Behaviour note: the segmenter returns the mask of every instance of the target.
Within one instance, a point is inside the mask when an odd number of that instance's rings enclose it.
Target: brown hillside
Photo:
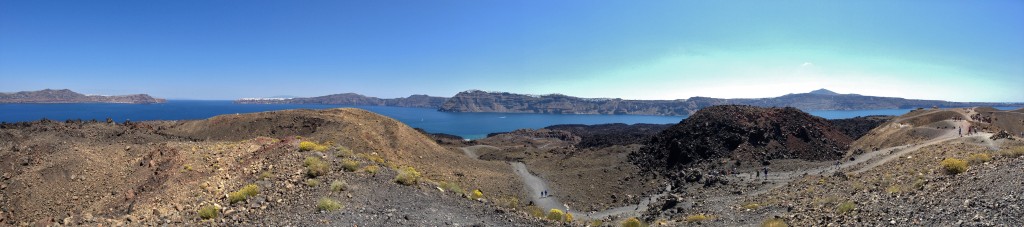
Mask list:
[[[204,120],[193,121],[116,124],[97,122],[61,122],[45,121],[0,125],[0,207],[0,222],[7,225],[26,224],[154,225],[158,224],[193,225],[200,223],[197,212],[204,204],[222,206],[222,215],[213,222],[228,225],[321,225],[330,220],[337,224],[382,225],[440,225],[447,222],[471,225],[483,220],[491,223],[523,219],[496,212],[496,208],[433,189],[439,182],[451,182],[468,191],[478,188],[485,192],[485,197],[495,201],[512,199],[523,195],[518,179],[504,162],[474,160],[457,151],[440,147],[421,133],[392,119],[363,110],[362,109],[295,110],[220,116]],[[261,190],[258,196],[240,204],[229,204],[225,195],[247,184],[257,184]],[[397,167],[413,165],[424,177],[415,185],[405,186],[394,183]],[[310,156],[322,158],[329,168],[323,176],[309,178],[302,163]],[[321,215],[315,208],[318,197],[331,197],[345,204],[340,212]],[[360,169],[372,166],[381,168],[375,173],[364,171],[348,172],[342,169],[342,160],[354,160]],[[299,142],[308,140],[327,145],[323,151],[298,151]],[[348,180],[351,189],[345,193],[332,192],[327,185],[334,180]],[[390,208],[397,206],[404,219],[382,219],[375,215],[396,211]],[[317,179],[323,186],[307,186],[306,179]],[[342,152],[350,147],[352,153]]]

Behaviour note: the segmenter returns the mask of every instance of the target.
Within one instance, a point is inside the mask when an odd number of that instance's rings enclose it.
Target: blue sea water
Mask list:
[[[161,104],[107,104],[99,103],[77,104],[0,104],[0,121],[7,122],[35,121],[44,118],[61,121],[69,119],[104,120],[109,117],[118,122],[126,120],[136,121],[153,120],[181,120],[202,119],[225,114],[246,113],[290,109],[320,109],[346,107],[361,108],[396,119],[413,127],[421,128],[429,132],[452,134],[472,139],[485,137],[488,133],[509,131],[522,128],[539,128],[559,124],[594,124],[617,123],[633,124],[637,123],[670,124],[677,123],[686,116],[609,115],[568,115],[546,114],[484,113],[459,113],[439,112],[434,109],[424,108],[298,104],[270,104],[266,105],[246,104],[235,104],[230,101],[207,101],[171,100]],[[870,115],[903,115],[911,109],[893,109],[888,110],[820,111],[809,111],[810,114],[830,119],[847,118]]]

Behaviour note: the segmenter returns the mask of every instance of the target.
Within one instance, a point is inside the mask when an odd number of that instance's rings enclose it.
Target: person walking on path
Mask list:
[[[769,179],[768,178],[768,167],[767,166],[763,167],[763,168],[765,180]]]

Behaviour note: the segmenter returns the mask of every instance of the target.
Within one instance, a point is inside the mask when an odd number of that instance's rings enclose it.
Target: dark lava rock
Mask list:
[[[872,115],[872,116],[857,117],[844,119],[837,119],[829,120],[834,126],[854,140],[858,139],[866,134],[871,130],[888,121],[894,118],[895,116]]]
[[[679,169],[701,160],[721,158],[729,158],[746,162],[764,161],[773,159],[792,158],[811,160],[832,160],[839,159],[852,141],[852,139],[823,118],[813,116],[794,108],[767,108],[737,105],[723,105],[705,108],[652,138],[643,149],[630,155],[630,160],[648,171],[662,169]]]
[[[545,129],[558,130],[566,131],[580,137],[580,141],[576,146],[580,148],[602,148],[617,145],[642,144],[646,142],[653,136],[672,126],[672,124],[637,124],[629,125],[620,123],[610,124],[586,125],[576,124],[556,125],[545,127]]]

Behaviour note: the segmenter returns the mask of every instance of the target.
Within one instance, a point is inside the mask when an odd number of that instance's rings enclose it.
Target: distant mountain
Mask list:
[[[117,103],[140,104],[162,103],[167,101],[163,99],[154,98],[146,94],[121,95],[113,96],[85,95],[66,89],[57,90],[47,89],[37,91],[26,91],[11,93],[0,93],[0,103]]]
[[[826,95],[839,95],[839,94],[829,90],[823,88],[821,89],[820,89],[809,92],[809,94]]]
[[[242,104],[318,104],[341,105],[389,106],[406,107],[431,108],[438,108],[448,99],[444,97],[436,97],[424,95],[412,95],[405,98],[383,99],[374,97],[370,97],[354,93],[345,93],[341,94],[335,94],[323,96],[306,98],[248,98],[235,100],[235,103]]]
[[[723,99],[703,97],[675,100],[637,100],[581,98],[557,94],[536,96],[501,92],[487,92],[475,90],[460,92],[443,104],[438,110],[448,112],[498,112],[521,113],[578,114],[627,114],[650,115],[689,115],[705,107],[717,105],[748,105],[764,107],[794,107],[803,110],[850,110],[923,108],[936,107],[945,108],[979,106],[1020,106],[1024,104],[1017,103],[952,102],[937,100],[920,100],[888,97],[866,96],[854,94],[840,94],[824,89],[820,89],[808,93],[790,94],[778,97],[745,99]]]

